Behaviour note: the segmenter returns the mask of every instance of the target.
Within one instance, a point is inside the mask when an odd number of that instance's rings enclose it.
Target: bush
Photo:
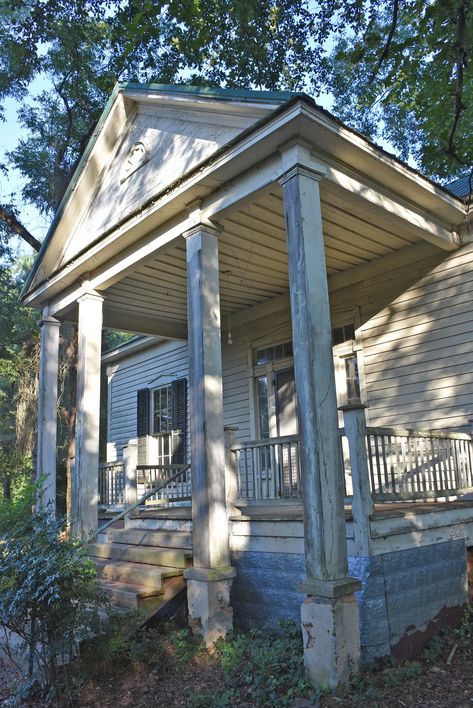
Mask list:
[[[28,505],[30,489],[23,498],[5,510],[0,536],[0,624],[7,642],[7,649],[29,684],[36,679],[52,693],[67,688],[69,664],[77,650],[77,641],[99,627],[99,609],[104,603],[93,563],[86,556],[86,551],[82,543],[65,537],[63,523],[52,518],[51,512],[32,514]]]

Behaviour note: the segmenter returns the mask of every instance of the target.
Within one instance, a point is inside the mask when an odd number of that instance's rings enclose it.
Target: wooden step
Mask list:
[[[124,582],[139,586],[158,587],[162,587],[164,578],[166,578],[182,575],[182,569],[138,563],[133,563],[126,561],[110,561],[98,558],[93,558],[98,570],[99,577],[107,580]]]
[[[105,580],[99,581],[113,608],[113,613],[122,612],[139,611],[136,623],[130,623],[130,633],[142,626],[153,626],[159,623],[170,619],[185,608],[186,598],[186,584],[182,575],[164,579],[164,586],[158,591],[151,588],[146,589],[132,584]]]
[[[168,531],[164,530],[158,531],[151,531],[143,529],[132,529],[110,529],[102,535],[107,537],[108,541],[110,542],[134,545],[175,548],[180,549],[192,549],[192,537],[190,533],[183,531]]]
[[[185,568],[188,564],[188,560],[192,555],[189,550],[172,549],[158,548],[145,546],[145,547],[115,543],[92,543],[88,545],[89,555],[98,558],[127,561],[138,563],[176,568]]]
[[[111,604],[116,606],[128,608],[134,610],[146,609],[147,600],[162,595],[163,591],[163,587],[147,587],[116,581],[101,579],[99,582],[107,597]]]

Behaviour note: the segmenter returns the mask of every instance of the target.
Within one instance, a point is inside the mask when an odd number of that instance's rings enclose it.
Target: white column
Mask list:
[[[320,174],[297,165],[282,178],[287,231],[289,277],[296,381],[300,426],[305,518],[305,548],[308,578],[328,581],[347,578],[347,551],[344,509],[344,478],[341,455],[332,349],[332,340],[319,188]]]
[[[305,546],[307,578],[300,588],[310,596],[301,607],[305,666],[309,677],[314,684],[335,686],[345,681],[357,670],[359,659],[358,607],[353,594],[360,586],[359,582],[348,577],[346,533],[344,506],[344,475],[341,456],[332,350],[332,340],[319,185],[323,172],[298,163],[288,165],[290,154],[282,157],[287,170],[280,180],[283,188],[287,234],[289,279],[296,385],[297,390],[301,451]]]
[[[103,299],[98,293],[91,291],[79,297],[77,387],[76,446],[74,473],[72,484],[71,519],[72,531],[80,535],[87,536],[97,529],[98,521],[98,480],[99,446],[100,392],[102,319]]]
[[[185,572],[188,583],[188,599],[190,623],[193,630],[202,635],[208,645],[232,628],[232,613],[229,605],[230,586],[234,571],[230,566],[229,553],[228,522],[226,503],[221,348],[218,251],[218,231],[210,226],[200,224],[185,233],[187,252],[188,331],[192,490],[193,540],[193,567]]]
[[[59,344],[59,334],[60,322],[56,319],[47,315],[47,308],[45,308],[45,314],[39,324],[41,329],[40,338],[39,392],[38,401],[37,454],[36,479],[42,479],[42,486],[38,493],[37,502],[39,510],[44,510],[51,503],[51,510],[55,509],[56,497],[56,479],[57,405],[58,382]]]

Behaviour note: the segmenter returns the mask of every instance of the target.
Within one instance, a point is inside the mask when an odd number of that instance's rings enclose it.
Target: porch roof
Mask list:
[[[439,249],[452,250],[459,246],[458,233],[465,219],[465,204],[408,166],[378,148],[320,108],[308,96],[269,92],[264,102],[264,92],[230,92],[205,89],[204,103],[212,97],[238,103],[265,103],[269,111],[161,191],[106,229],[66,262],[54,261],[54,251],[76,225],[65,213],[74,199],[72,186],[28,281],[23,298],[27,304],[53,303],[51,313],[72,313],[82,277],[106,296],[104,312],[106,326],[124,328],[136,331],[180,338],[185,335],[186,310],[184,245],[180,235],[189,225],[189,204],[199,199],[202,215],[224,227],[220,245],[220,271],[222,312],[235,312],[284,294],[288,290],[284,218],[280,189],[275,181],[282,168],[279,148],[296,137],[307,147],[312,158],[324,163],[328,172],[321,189],[328,274],[332,277],[402,251],[408,259],[412,249],[425,249],[427,257]],[[182,92],[179,87],[138,86],[127,84],[116,89],[133,102],[154,101],[157,91],[171,101]],[[203,95],[202,91],[185,87],[186,98]],[[91,184],[85,197],[92,199],[96,184]],[[47,269],[42,261],[47,250],[50,254]]]

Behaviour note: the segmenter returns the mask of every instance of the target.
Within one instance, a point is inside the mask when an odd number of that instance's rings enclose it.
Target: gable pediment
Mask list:
[[[108,115],[99,127],[94,144],[79,174],[41,259],[30,288],[53,272],[60,270],[107,232],[145,205],[243,131],[276,107],[282,100],[260,104],[236,100],[232,101],[176,93],[162,96],[160,92],[119,90],[108,110]]]
[[[242,130],[241,126],[232,124],[231,120],[222,121],[222,116],[208,116],[189,110],[164,109],[147,105],[139,107],[119,146],[101,178],[80,222],[71,237],[63,255],[63,262],[67,261],[103,233],[134,212],[212,154]]]

